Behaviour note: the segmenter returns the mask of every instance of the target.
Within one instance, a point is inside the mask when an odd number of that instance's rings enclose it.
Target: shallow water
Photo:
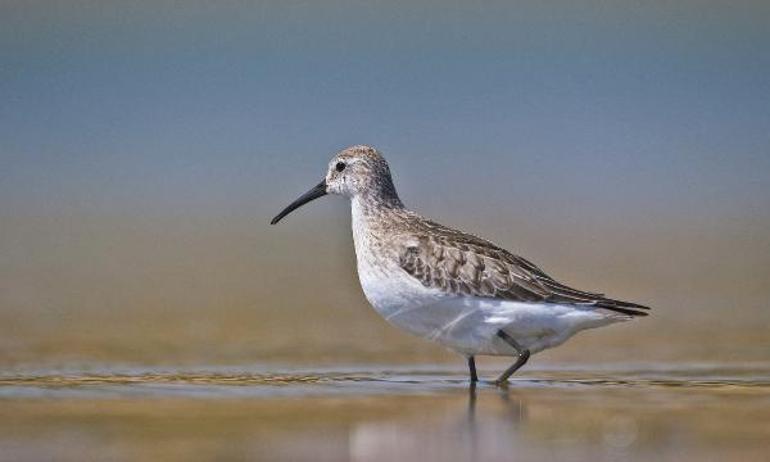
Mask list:
[[[355,367],[324,369],[267,366],[172,369],[120,368],[77,370],[7,370],[0,375],[0,454],[3,460],[81,460],[86,453],[89,459],[220,460],[226,459],[401,460],[430,459],[453,460],[630,460],[766,460],[770,451],[770,363],[730,364],[702,363],[683,366],[656,364],[609,366],[532,367],[516,377],[503,389],[486,382],[470,388],[463,369],[444,367]],[[489,379],[498,371],[480,370]]]

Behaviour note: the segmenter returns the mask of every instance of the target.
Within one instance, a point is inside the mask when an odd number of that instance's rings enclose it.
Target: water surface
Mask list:
[[[499,388],[485,381],[470,388],[463,369],[441,366],[360,366],[325,368],[278,368],[274,366],[175,368],[13,369],[0,374],[0,454],[3,460],[82,460],[84,453],[96,460],[238,460],[312,459],[317,460],[601,460],[766,460],[770,445],[770,363],[692,363],[684,365],[648,364],[617,366],[584,365],[533,367],[514,378],[508,387]],[[482,369],[483,376],[492,378],[497,371]]]

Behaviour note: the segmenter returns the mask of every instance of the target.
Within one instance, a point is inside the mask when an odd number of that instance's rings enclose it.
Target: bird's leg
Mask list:
[[[517,351],[518,355],[517,359],[512,366],[511,366],[502,373],[495,382],[499,385],[505,383],[511,375],[515,372],[527,362],[530,356],[530,353],[528,349],[524,348],[509,335],[501,329],[497,332],[497,336],[502,339]]]
[[[474,356],[469,356],[467,360],[468,361],[468,365],[470,372],[470,379],[471,383],[474,383],[478,381],[478,377],[477,375]]]

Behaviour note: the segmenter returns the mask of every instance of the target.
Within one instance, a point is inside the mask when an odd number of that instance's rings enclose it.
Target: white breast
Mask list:
[[[381,248],[383,244],[374,242],[359,203],[355,198],[352,202],[352,224],[357,263],[358,276],[365,295],[370,304],[384,317],[390,321],[395,313],[416,308],[451,297],[441,291],[425,287],[418,281],[405,272],[398,264],[396,252],[389,249]],[[407,326],[398,325],[411,331]]]

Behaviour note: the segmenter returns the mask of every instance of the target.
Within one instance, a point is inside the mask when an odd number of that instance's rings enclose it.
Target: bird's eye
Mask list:
[[[346,165],[344,162],[338,162],[335,167],[335,168],[337,172],[341,172],[345,169]]]

